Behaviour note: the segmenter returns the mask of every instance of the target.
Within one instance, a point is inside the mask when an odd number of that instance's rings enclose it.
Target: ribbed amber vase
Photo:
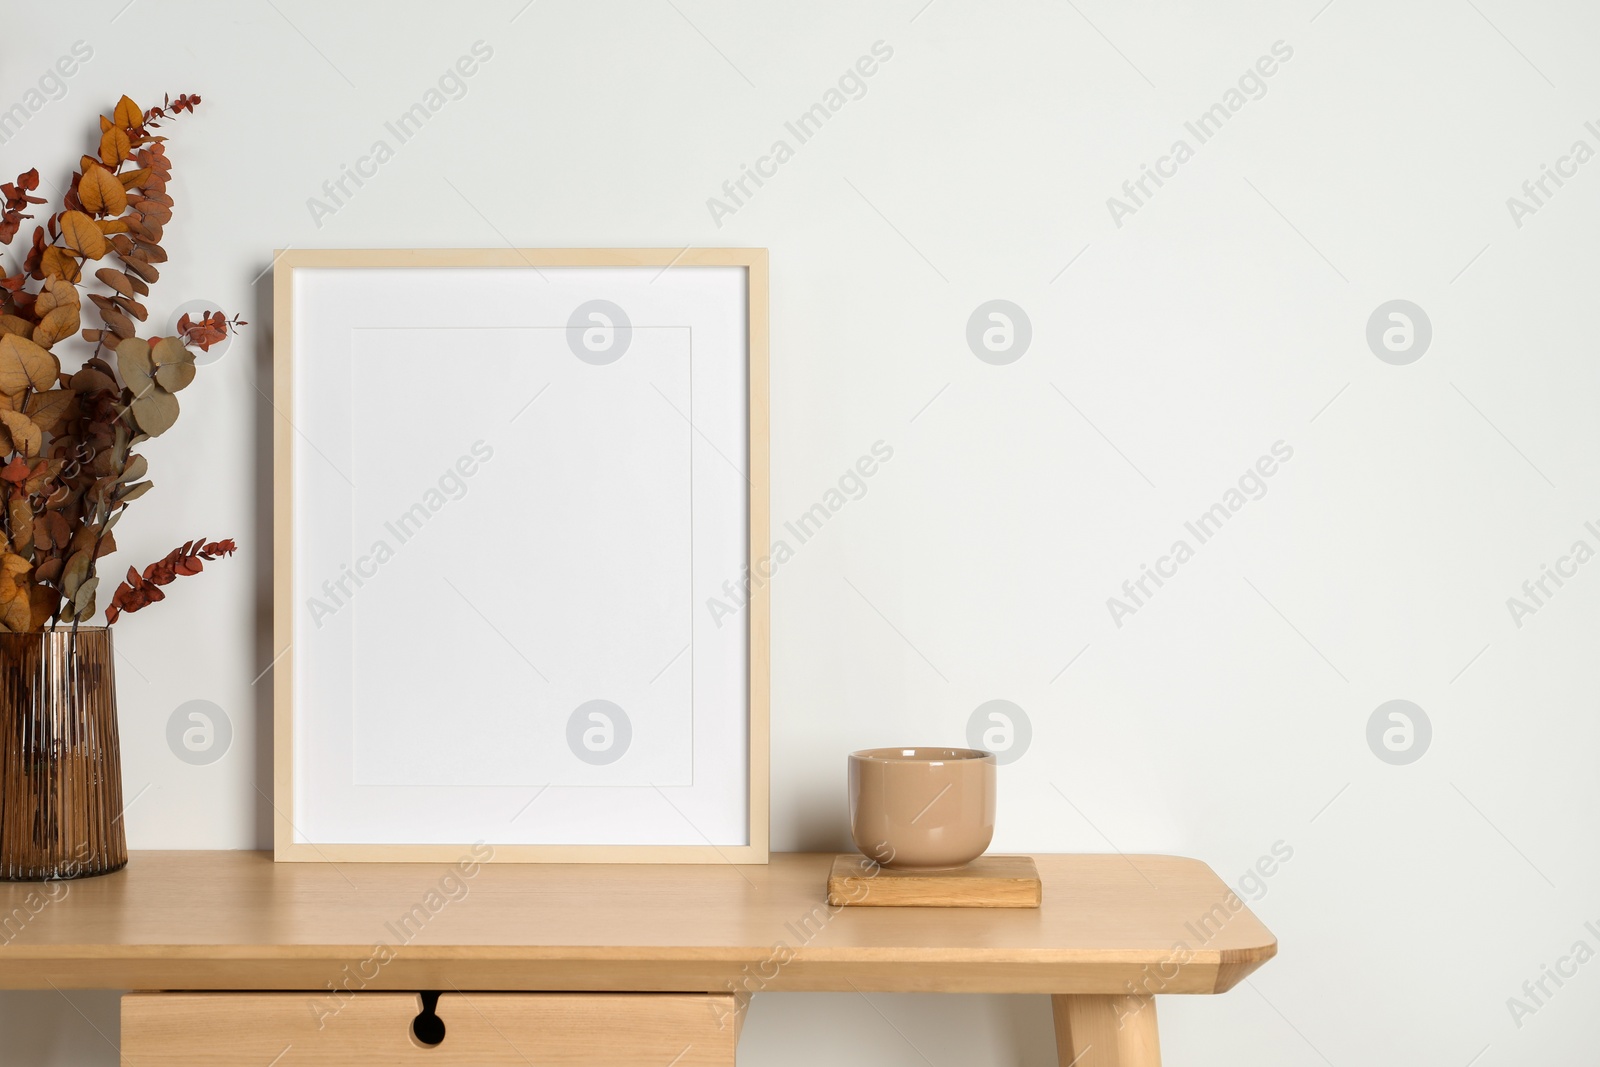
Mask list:
[[[38,632],[0,634],[0,880],[19,881],[82,877],[107,873],[126,865],[112,639],[107,627],[61,627]]]

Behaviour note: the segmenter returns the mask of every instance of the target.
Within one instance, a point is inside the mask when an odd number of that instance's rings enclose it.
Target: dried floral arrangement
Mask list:
[[[166,191],[172,168],[157,127],[200,104],[199,96],[180,95],[146,111],[124,95],[109,117],[102,116],[96,154],[83,155],[58,210],[36,226],[19,273],[0,277],[0,633],[88,622],[96,611],[97,561],[117,547],[112,530],[128,505],[150,489],[146,460],[131,449],[171,428],[180,413],[177,395],[197,374],[192,346],[205,351],[245,323],[216,311],[197,320],[179,319],[177,336],[138,336],[149,311],[142,302],[168,256],[160,243],[174,203]],[[159,587],[200,570],[203,562],[235,551],[232,540],[207,543],[203,539],[186,543],[140,573],[131,568],[106,611],[107,623],[165,597]],[[40,177],[35,168],[0,186],[5,201],[0,220],[0,243],[11,244],[33,207],[49,203],[37,195]],[[74,371],[62,371],[62,343],[79,339],[88,349]],[[83,328],[83,296],[92,304],[102,327]],[[105,291],[91,291],[84,273],[101,260],[92,277]]]

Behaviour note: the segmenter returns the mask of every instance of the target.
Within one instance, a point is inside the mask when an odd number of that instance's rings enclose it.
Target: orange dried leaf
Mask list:
[[[44,249],[38,264],[39,276],[57,278],[70,282],[76,282],[80,276],[79,260],[63,247],[53,245]]]
[[[53,386],[60,371],[60,363],[52,354],[32,341],[14,334],[0,335],[0,391],[8,395],[16,395],[30,388],[39,391],[48,390]]]
[[[120,338],[131,338],[135,336],[136,330],[128,316],[114,308],[100,308],[100,314],[109,330]]]
[[[69,248],[90,259],[100,259],[105,255],[108,249],[105,237],[88,215],[77,211],[66,211],[61,217],[62,234]]]
[[[142,126],[144,121],[144,111],[129,96],[123,95],[116,105],[113,115],[113,120],[115,124],[126,129],[131,130]]]
[[[157,269],[136,255],[129,255],[124,257],[124,262],[128,269],[148,283],[153,283],[159,280],[159,273]]]
[[[77,393],[71,389],[53,389],[36,393],[28,400],[25,411],[29,418],[45,432],[55,433],[63,420],[76,410],[77,402]]]
[[[148,309],[141,303],[126,297],[119,296],[113,301],[116,306],[133,318],[139,321],[146,321],[148,317]]]
[[[70,283],[56,279],[51,279],[44,284],[43,291],[38,294],[34,306],[33,312],[36,317],[41,317],[61,307],[80,307],[81,299],[76,288]]]
[[[4,428],[5,434],[14,450],[28,456],[37,455],[42,446],[42,432],[25,414],[16,411],[0,410],[0,425]],[[13,512],[13,533],[16,533],[16,516]]]
[[[99,146],[99,160],[108,167],[118,167],[130,157],[131,147],[127,133],[119,128],[113,127],[103,132]]]
[[[70,305],[56,308],[45,315],[35,330],[32,339],[43,348],[50,349],[53,345],[77,332],[81,325],[78,306]]]
[[[112,268],[100,268],[94,273],[97,279],[119,294],[130,298],[135,295],[132,285],[124,274]]]
[[[31,611],[30,630],[42,630],[54,615],[60,600],[58,591],[44,584],[33,584],[30,591]]]
[[[122,185],[104,167],[94,166],[84,172],[79,184],[78,196],[85,209],[95,215],[120,215],[126,210],[128,199]]]

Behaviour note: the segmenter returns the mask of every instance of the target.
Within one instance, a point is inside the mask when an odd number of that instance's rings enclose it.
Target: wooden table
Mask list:
[[[1223,993],[1275,954],[1276,939],[1205,864],[1164,856],[1038,855],[1044,894],[1040,909],[832,908],[825,901],[831,854],[777,854],[769,865],[567,865],[453,864],[275,864],[265,852],[136,852],[124,872],[80,882],[0,885],[0,989],[132,989],[123,1002],[124,1062],[165,1064],[525,1064],[652,1063],[729,1065],[750,995],[809,990],[1052,994],[1060,1063],[1088,1067],[1152,1067],[1159,1063],[1154,996]],[[445,1037],[433,1048],[429,1019],[412,1026],[419,1014],[444,1021]]]

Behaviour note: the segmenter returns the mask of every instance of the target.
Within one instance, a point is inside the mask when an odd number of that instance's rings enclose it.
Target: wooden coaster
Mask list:
[[[946,871],[912,872],[877,867],[860,854],[836,856],[828,880],[828,901],[833,906],[1039,908],[1043,889],[1034,859],[1028,856],[984,856],[961,868]]]

